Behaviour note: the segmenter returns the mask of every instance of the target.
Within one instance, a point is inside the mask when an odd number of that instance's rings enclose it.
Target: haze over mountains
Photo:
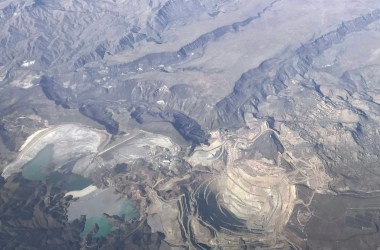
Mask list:
[[[380,245],[379,228],[380,140],[380,6],[378,1],[225,0],[81,1],[20,1],[0,1],[0,171],[0,244],[6,249],[26,248],[31,249],[254,249],[377,249]]]

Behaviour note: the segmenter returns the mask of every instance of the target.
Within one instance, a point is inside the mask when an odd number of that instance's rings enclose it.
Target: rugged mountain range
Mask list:
[[[62,249],[76,248],[165,249],[254,249],[258,248],[301,249],[375,249],[380,246],[378,197],[380,188],[379,176],[380,68],[380,5],[375,1],[322,1],[277,0],[243,1],[230,0],[72,1],[4,1],[0,2],[0,166],[3,172],[0,190],[1,208],[5,215],[0,217],[0,239],[8,249],[31,245],[32,237],[19,235],[18,226],[26,234],[37,227],[51,232],[52,242],[41,237],[41,247],[57,247],[62,238],[68,242]],[[98,189],[114,188],[117,194],[134,202],[140,217],[128,222],[118,215],[106,214],[104,218],[117,229],[102,237],[95,237],[99,224],[85,236],[78,236],[85,229],[85,216],[71,222],[66,215],[68,208],[79,199],[63,195],[69,191],[62,186],[66,177],[56,183],[48,181],[57,172],[63,175],[75,174],[91,179]],[[19,172],[48,145],[54,145],[52,161],[43,172],[47,175],[45,182],[27,180]],[[9,208],[14,206],[27,215],[25,221],[15,219]],[[27,188],[38,190],[29,197],[22,196]],[[7,192],[14,193],[16,198],[10,198]]]

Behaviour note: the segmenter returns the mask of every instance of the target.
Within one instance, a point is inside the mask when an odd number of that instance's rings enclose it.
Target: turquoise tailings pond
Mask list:
[[[111,187],[104,189],[96,189],[96,190],[84,195],[77,200],[72,202],[71,203],[68,209],[68,219],[73,220],[80,217],[82,215],[86,215],[86,221],[85,228],[81,235],[83,236],[92,230],[96,223],[99,227],[99,231],[93,237],[98,237],[106,235],[116,229],[117,227],[110,224],[106,218],[102,215],[105,213],[111,216],[116,215],[123,217],[125,222],[138,217],[138,213],[134,204],[130,201],[120,196],[120,194],[115,193],[115,189]]]
[[[86,215],[86,222],[85,227],[81,235],[83,236],[90,232],[96,224],[99,226],[99,231],[92,236],[97,237],[104,236],[118,228],[117,225],[111,225],[107,219],[103,214],[105,213],[111,216],[117,215],[124,218],[124,222],[138,217],[138,213],[133,203],[117,194],[114,188],[110,187],[105,189],[98,189],[93,185],[89,187],[93,182],[92,180],[73,173],[61,173],[57,171],[52,171],[54,164],[53,154],[54,152],[54,146],[50,144],[40,150],[34,158],[24,165],[22,172],[23,177],[29,180],[36,181],[40,181],[55,185],[57,182],[65,191],[77,191],[81,194],[77,200],[72,201],[68,209],[68,220],[74,220],[82,215]]]
[[[105,236],[117,228],[111,225],[106,218],[102,217],[93,217],[89,218],[86,218],[85,228],[81,234],[81,237],[85,236],[88,232],[89,233],[94,227],[96,223],[99,227],[99,230],[92,236],[95,238],[103,236]]]
[[[34,181],[44,181],[48,180],[48,183],[57,183],[61,181],[63,184],[63,188],[68,191],[77,190],[81,190],[92,184],[93,182],[91,179],[85,178],[79,175],[71,173],[64,174],[57,172],[49,172],[49,168],[54,167],[53,157],[54,149],[53,151],[54,145],[50,144],[45,147],[30,161],[22,167],[22,176],[26,179]]]
[[[77,174],[72,173],[64,174],[57,172],[52,172],[48,177],[47,183],[56,183],[60,181],[63,181],[63,188],[67,191],[72,191],[81,190],[87,187],[92,184],[94,182],[90,179]]]
[[[44,181],[46,178],[48,167],[52,165],[53,164],[52,159],[53,161],[53,145],[50,144],[45,147],[30,161],[26,164],[24,166],[22,170],[22,176],[27,179],[29,180],[36,181]]]
[[[105,217],[101,216],[97,216],[95,217],[87,217],[86,220],[85,227],[82,233],[81,232],[81,236],[85,236],[88,233],[94,228],[95,224],[98,224],[99,228],[98,232],[92,236],[96,238],[98,237],[105,236],[109,233],[118,228],[117,226],[112,226]],[[120,210],[116,215],[120,216],[124,216],[124,221],[128,221],[137,217],[138,215],[132,202],[128,201],[124,201],[122,205],[121,206]]]

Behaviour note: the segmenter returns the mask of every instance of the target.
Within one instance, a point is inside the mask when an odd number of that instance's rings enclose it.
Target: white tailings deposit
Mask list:
[[[116,193],[114,187],[109,187],[105,189],[99,189],[95,188],[96,189],[85,195],[83,193],[82,197],[75,201],[71,202],[69,207],[67,211],[69,220],[73,220],[78,218],[82,215],[86,215],[88,219],[89,218],[102,216],[104,212],[110,215],[120,215],[124,214],[128,217],[133,217],[137,215],[135,211],[131,202],[124,198],[122,198],[120,194]]]
[[[2,175],[5,178],[9,176],[13,173],[20,172],[23,166],[31,160],[44,148],[48,145],[53,145],[53,162],[56,167],[60,167],[68,161],[73,159],[77,159],[92,154],[96,154],[105,141],[109,139],[107,133],[99,130],[76,124],[65,124],[38,131],[30,136],[22,146],[20,149],[19,154],[15,161],[6,166]]]
[[[67,196],[71,195],[74,197],[72,198],[77,198],[85,196],[97,190],[97,187],[95,185],[91,185],[81,190],[73,191],[71,191],[65,194],[65,196]]]
[[[40,130],[39,130],[34,133],[27,138],[27,139],[21,147],[20,146],[19,152],[23,150],[29,143],[33,141],[34,138],[42,132],[47,130],[50,128],[45,128]]]

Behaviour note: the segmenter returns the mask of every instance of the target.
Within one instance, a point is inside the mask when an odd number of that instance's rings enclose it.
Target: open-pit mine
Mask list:
[[[0,0],[0,249],[135,249],[174,250],[187,249],[380,249],[380,5],[378,0],[138,0]]]

